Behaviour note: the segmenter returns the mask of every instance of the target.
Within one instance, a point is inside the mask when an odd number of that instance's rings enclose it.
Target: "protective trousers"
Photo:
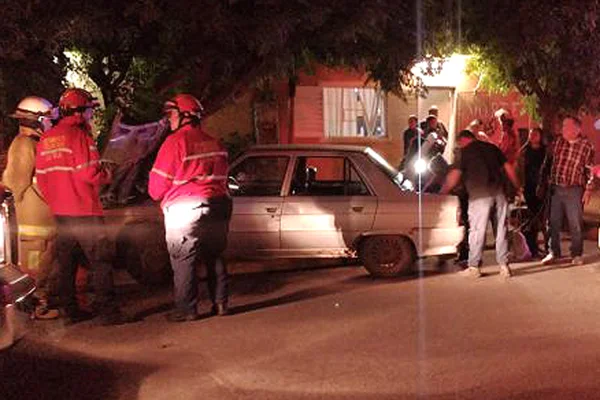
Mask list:
[[[60,267],[58,275],[59,285],[59,294],[61,305],[68,313],[77,309],[75,282],[78,264],[76,256],[78,250],[82,251],[90,265],[95,296],[93,303],[94,309],[100,314],[112,314],[116,309],[112,271],[112,264],[114,255],[113,244],[109,241],[106,231],[103,218],[99,216],[57,216],[57,256]]]
[[[190,314],[196,313],[198,298],[198,279],[195,267],[201,262],[205,265],[207,273],[207,282],[210,299],[213,304],[228,302],[228,277],[225,263],[221,256],[227,245],[227,237],[231,208],[231,201],[227,196],[211,201],[177,203],[164,208],[166,240],[170,256],[171,264],[174,274],[174,295],[176,308],[180,312]]]

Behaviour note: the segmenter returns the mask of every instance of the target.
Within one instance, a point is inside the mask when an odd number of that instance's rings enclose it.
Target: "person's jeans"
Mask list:
[[[535,257],[539,255],[538,238],[539,232],[542,231],[547,246],[548,239],[547,230],[546,228],[546,215],[547,211],[543,200],[538,198],[535,192],[535,188],[526,188],[524,194],[529,216],[529,220],[523,232],[527,242],[527,244],[532,256]]]
[[[109,241],[105,227],[103,218],[99,216],[83,216],[79,217],[67,216],[56,216],[57,229],[56,248],[57,257],[59,264],[58,279],[60,303],[67,313],[75,311],[78,307],[75,295],[75,283],[78,264],[76,255],[79,250],[83,252],[90,266],[95,297],[93,306],[101,314],[108,314],[116,311],[112,270],[112,264],[114,255],[113,244]]]
[[[560,238],[560,234],[564,217],[566,216],[568,222],[571,239],[571,245],[570,249],[572,258],[583,254],[583,208],[582,199],[584,188],[580,186],[576,186],[564,187],[556,185],[552,187],[552,193],[550,203],[550,248],[553,255],[557,257],[561,257]]]
[[[458,195],[460,207],[460,222],[463,226],[463,238],[457,246],[457,261],[460,262],[464,261],[468,261],[469,253],[469,225],[468,208],[469,204],[468,195],[465,193],[461,193]]]
[[[479,267],[482,257],[485,244],[485,240],[487,225],[493,213],[496,221],[494,232],[496,240],[496,260],[499,265],[507,265],[509,256],[507,236],[507,225],[508,203],[504,194],[501,193],[494,196],[490,196],[477,198],[470,198],[468,207],[469,223],[469,259],[468,263],[469,267]]]
[[[198,263],[204,263],[207,271],[207,282],[210,299],[213,304],[226,303],[228,299],[228,277],[225,263],[221,256],[226,247],[229,220],[231,212],[231,201],[227,199],[220,202],[206,204],[199,202],[191,202],[172,205],[165,208],[164,212],[167,244],[174,276],[174,294],[176,310],[183,313],[195,313],[198,301],[198,282],[196,267]]]

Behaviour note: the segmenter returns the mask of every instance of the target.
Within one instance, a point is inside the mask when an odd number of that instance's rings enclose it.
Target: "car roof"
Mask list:
[[[330,144],[326,145],[310,144],[275,144],[271,145],[255,145],[248,149],[247,152],[270,151],[312,151],[321,152],[334,151],[355,152],[364,153],[368,151],[369,147],[365,146],[351,145],[340,145]]]

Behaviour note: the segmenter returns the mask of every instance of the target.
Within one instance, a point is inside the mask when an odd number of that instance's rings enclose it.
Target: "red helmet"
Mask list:
[[[91,95],[90,93],[83,89],[77,88],[72,88],[66,90],[62,95],[59,100],[59,109],[64,110],[83,111],[88,108],[93,108],[97,106],[96,98]]]
[[[163,111],[166,113],[170,111],[178,111],[183,117],[196,118],[200,119],[202,116],[204,110],[202,105],[198,99],[192,95],[188,94],[179,94],[164,103]]]

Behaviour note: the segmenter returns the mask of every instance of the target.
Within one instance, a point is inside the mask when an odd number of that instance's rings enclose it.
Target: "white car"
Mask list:
[[[236,258],[352,257],[358,255],[370,274],[382,277],[396,276],[411,270],[417,257],[454,254],[463,236],[463,228],[459,226],[457,215],[459,205],[457,197],[431,194],[418,194],[403,187],[403,177],[371,148],[354,146],[270,145],[253,147],[232,163],[229,175],[229,186],[233,201],[233,215],[231,220],[227,255]]]

